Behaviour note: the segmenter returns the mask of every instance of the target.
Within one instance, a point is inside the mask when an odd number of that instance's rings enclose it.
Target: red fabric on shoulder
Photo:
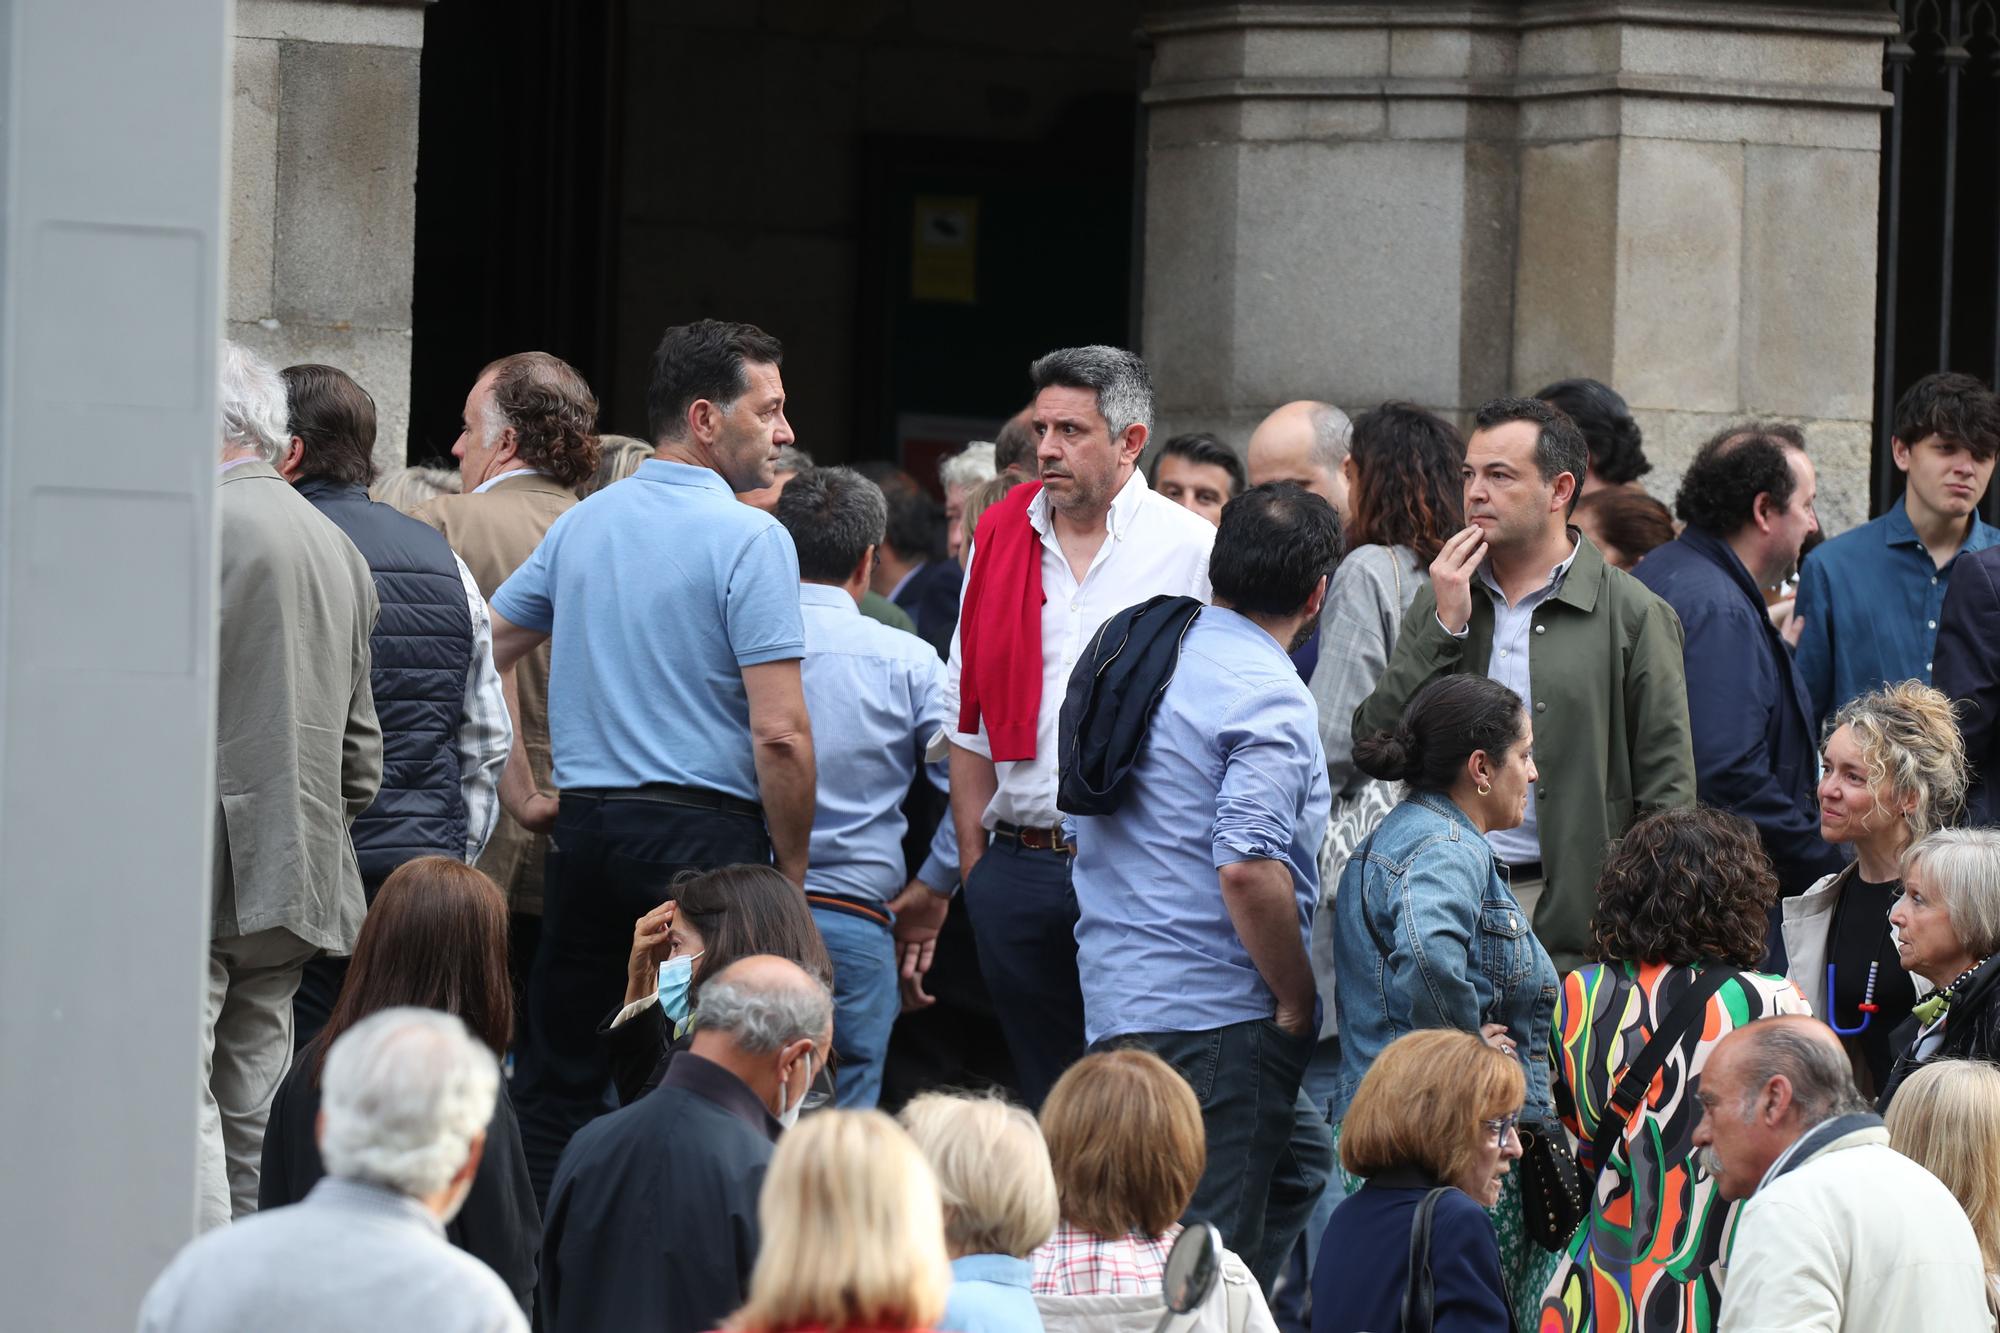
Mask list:
[[[1041,540],[1027,516],[1028,506],[1041,489],[1039,481],[1018,485],[982,515],[975,531],[973,563],[961,612],[960,637],[961,674],[959,732],[975,733],[983,721],[995,762],[1030,760],[1035,757],[1043,677],[1041,617],[1043,602]]]

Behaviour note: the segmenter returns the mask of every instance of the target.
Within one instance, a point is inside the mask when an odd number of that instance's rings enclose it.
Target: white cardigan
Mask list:
[[[1957,1201],[1930,1173],[1888,1146],[1888,1130],[1873,1125],[1837,1139],[1756,1193],[1737,1213],[1723,1284],[1718,1333],[1917,1333],[1991,1333],[1996,1324],[1987,1299],[1987,1277],[1976,1238]]]
[[[1787,957],[1787,979],[1795,984],[1812,1007],[1812,1013],[1823,1018],[1827,1012],[1826,979],[1827,952],[1833,913],[1839,899],[1834,884],[1842,872],[1822,877],[1802,894],[1781,900],[1781,931]],[[1920,1000],[1935,988],[1931,982],[1914,973],[1909,974]]]

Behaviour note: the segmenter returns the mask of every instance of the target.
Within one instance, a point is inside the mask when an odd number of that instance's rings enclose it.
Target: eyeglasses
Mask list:
[[[1483,1120],[1482,1125],[1491,1136],[1492,1145],[1497,1148],[1504,1147],[1509,1134],[1517,1131],[1520,1113],[1516,1112],[1500,1118]]]

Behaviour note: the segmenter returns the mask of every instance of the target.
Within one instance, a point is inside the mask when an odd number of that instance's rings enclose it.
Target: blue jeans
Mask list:
[[[1185,1218],[1212,1221],[1221,1231],[1226,1245],[1244,1259],[1268,1296],[1317,1203],[1332,1168],[1332,1139],[1324,1114],[1302,1090],[1302,1078],[1315,1044],[1311,1037],[1294,1037],[1269,1020],[1255,1020],[1206,1031],[1130,1034],[1100,1042],[1100,1048],[1138,1045],[1154,1051],[1188,1081],[1200,1105],[1208,1147],[1206,1166]]]
[[[838,1058],[835,1103],[841,1107],[875,1108],[881,1091],[884,1059],[892,1027],[900,1009],[896,951],[890,930],[854,914],[816,905],[810,909],[830,956],[834,972],[834,1017],[833,1046]]]
[[[1070,880],[1071,858],[1062,853],[1021,849],[1007,839],[995,838],[965,883],[961,896],[973,928],[980,966],[1018,1075],[1021,1099],[1031,1109],[1038,1109],[1057,1077],[1084,1052],[1084,1021],[1074,933],[1079,913]]]

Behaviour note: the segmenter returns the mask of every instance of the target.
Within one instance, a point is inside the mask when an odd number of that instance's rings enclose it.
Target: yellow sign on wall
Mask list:
[[[976,303],[978,198],[969,196],[919,196],[914,200],[911,296],[915,301]]]

